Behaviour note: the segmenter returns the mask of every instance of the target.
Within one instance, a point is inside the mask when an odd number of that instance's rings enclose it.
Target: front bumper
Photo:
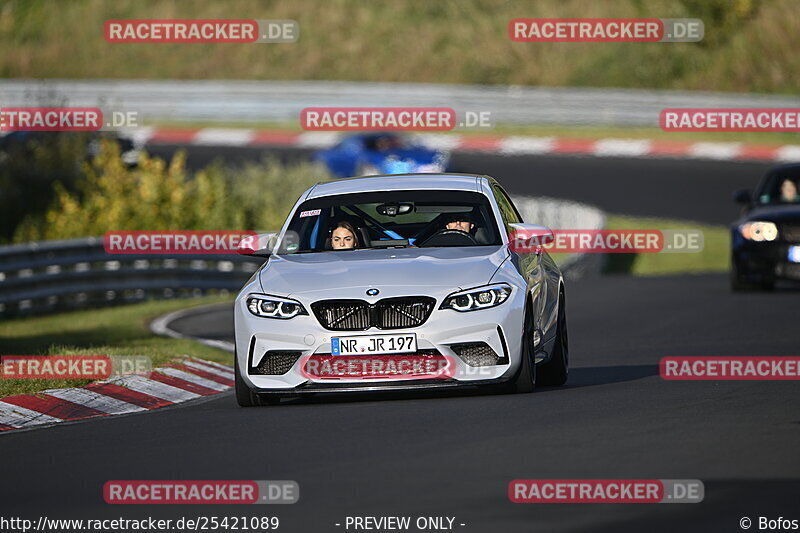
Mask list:
[[[449,388],[467,385],[500,384],[515,376],[519,368],[523,326],[525,291],[515,287],[507,301],[497,307],[463,313],[451,310],[438,310],[439,305],[450,291],[427,295],[437,298],[436,306],[425,323],[417,327],[387,330],[331,331],[322,327],[314,315],[310,305],[314,300],[308,300],[299,295],[293,295],[310,313],[285,320],[256,317],[247,310],[245,301],[248,294],[261,292],[257,282],[245,287],[237,298],[234,309],[237,361],[243,381],[256,393],[270,393],[365,392],[377,390]],[[331,337],[388,333],[416,333],[418,353],[430,354],[437,352],[451,361],[453,365],[447,375],[437,379],[421,378],[315,377],[303,372],[301,366],[308,357],[331,354]],[[500,358],[498,364],[489,366],[471,366],[455,352],[452,345],[486,343]],[[293,352],[299,356],[286,372],[279,375],[266,375],[253,373],[267,352]],[[394,292],[388,291],[380,297],[417,295],[399,288]],[[353,297],[370,300],[359,295]]]
[[[791,243],[778,241],[770,242],[753,242],[738,238],[734,234],[733,251],[733,259],[740,275],[746,278],[754,280],[769,279],[779,279],[800,281],[800,263],[789,261],[789,250],[791,246],[800,246],[800,243]]]

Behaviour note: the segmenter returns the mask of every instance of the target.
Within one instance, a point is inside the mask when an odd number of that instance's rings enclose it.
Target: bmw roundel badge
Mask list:
[[[371,288],[366,291],[366,293],[367,295],[372,296],[378,295],[380,291],[376,288]]]

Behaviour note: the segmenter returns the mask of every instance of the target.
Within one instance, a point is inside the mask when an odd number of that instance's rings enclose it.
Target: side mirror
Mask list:
[[[552,243],[555,239],[553,231],[545,226],[523,223],[515,223],[508,225],[512,228],[509,234],[509,246],[511,250],[520,253],[539,253],[544,245]]]
[[[735,202],[742,204],[747,204],[751,203],[752,199],[752,192],[748,189],[742,189],[735,192],[733,197]]]
[[[243,238],[239,243],[238,252],[239,254],[265,258],[271,256],[275,248],[279,235],[279,233],[269,233],[257,234]]]

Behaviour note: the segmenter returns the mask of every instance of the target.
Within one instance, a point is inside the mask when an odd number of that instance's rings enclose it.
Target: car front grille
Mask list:
[[[311,304],[312,310],[322,326],[327,329],[335,331],[364,330],[373,327],[380,329],[399,329],[419,326],[425,322],[434,308],[436,302],[434,298],[422,296],[387,298],[372,304],[362,300],[323,300]]]
[[[300,357],[302,353],[301,351],[270,350],[266,352],[257,366],[250,369],[249,374],[254,375],[282,375],[286,374]]]

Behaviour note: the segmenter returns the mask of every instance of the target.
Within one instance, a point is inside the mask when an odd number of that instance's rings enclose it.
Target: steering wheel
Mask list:
[[[433,246],[461,246],[478,245],[476,240],[470,233],[455,229],[442,229],[433,234],[422,242],[417,244],[418,247]]]

